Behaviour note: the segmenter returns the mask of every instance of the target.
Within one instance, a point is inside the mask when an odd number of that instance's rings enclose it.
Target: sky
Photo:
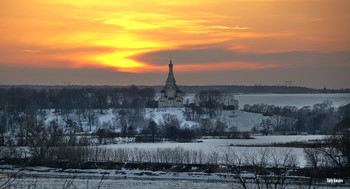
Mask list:
[[[43,85],[62,85],[66,84],[85,85],[164,85],[167,75],[170,55],[173,61],[175,77],[178,85],[285,85],[287,80],[294,86],[302,86],[314,88],[350,88],[350,0],[178,0],[174,1],[152,0],[75,0],[58,0],[54,1],[40,0],[1,0],[0,13],[0,85],[22,84]]]

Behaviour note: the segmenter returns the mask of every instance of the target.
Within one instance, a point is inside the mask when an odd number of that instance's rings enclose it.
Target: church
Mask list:
[[[174,107],[183,107],[183,99],[181,90],[180,90],[176,84],[176,81],[174,77],[172,60],[170,58],[169,71],[165,86],[163,87],[161,91],[161,95],[158,101],[158,106],[159,108]]]

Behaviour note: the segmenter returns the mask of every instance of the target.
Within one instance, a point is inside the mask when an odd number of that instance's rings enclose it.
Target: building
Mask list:
[[[170,60],[169,69],[168,78],[167,78],[165,86],[163,87],[161,91],[161,95],[159,99],[158,100],[158,106],[159,108],[170,107],[183,107],[183,99],[181,90],[180,90],[176,84],[176,81],[174,77],[173,70],[173,66],[171,58]]]

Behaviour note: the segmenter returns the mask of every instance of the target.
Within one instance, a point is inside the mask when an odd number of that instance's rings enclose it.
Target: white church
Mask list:
[[[169,69],[168,78],[167,78],[165,86],[163,87],[161,91],[161,95],[159,99],[158,100],[158,106],[159,108],[172,107],[183,107],[183,98],[181,90],[180,90],[176,84],[176,81],[174,77],[173,70],[173,66],[171,58],[170,60]]]

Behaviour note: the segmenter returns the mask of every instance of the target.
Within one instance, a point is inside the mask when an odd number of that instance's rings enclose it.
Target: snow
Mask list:
[[[213,122],[217,119],[225,123],[229,128],[233,126],[237,127],[239,131],[249,131],[255,126],[259,124],[265,118],[261,114],[255,113],[245,112],[238,110],[234,111],[223,111],[219,112],[217,117],[213,118]],[[184,116],[183,112],[185,111],[185,108],[146,108],[144,111],[144,118],[154,120],[159,125],[163,119],[163,115],[166,114],[175,115],[181,122],[181,126],[190,128],[196,125],[199,125],[199,123],[192,121],[187,121]],[[117,126],[118,122],[116,119],[116,112],[119,109],[109,109],[103,111],[103,114],[99,113],[99,111],[95,111],[97,116],[98,122],[97,120],[98,125],[92,125],[92,132],[96,131],[99,128],[104,127],[104,122],[111,126],[118,132],[120,130]],[[57,120],[61,125],[65,125],[65,122],[62,116],[54,112],[54,110],[47,110],[46,113],[47,113],[45,121],[46,124],[53,120]],[[91,130],[86,121],[82,123],[83,130],[86,132]],[[73,120],[77,120],[77,116],[74,112],[68,115]]]
[[[113,113],[113,109],[109,109],[106,111],[104,111],[104,114],[98,114],[99,123],[108,122],[112,122],[115,116],[115,113]]]
[[[138,169],[128,170],[123,169],[121,170],[84,169],[66,169],[66,170],[43,167],[29,167],[22,169],[9,166],[0,166],[1,171],[0,176],[0,185],[5,184],[3,187],[10,188],[53,188],[75,188],[79,189],[92,188],[117,188],[144,189],[153,188],[157,189],[166,188],[201,188],[205,189],[216,188],[240,188],[241,186],[238,182],[238,180],[233,179],[232,174],[228,173],[215,173],[193,172],[171,172],[139,170]],[[296,177],[293,177],[293,180],[285,180],[286,188],[299,188],[305,185],[294,185]],[[324,181],[321,185],[317,185],[317,188],[333,188],[335,185],[328,184]],[[9,173],[21,175],[19,177],[9,178],[7,174]],[[241,176],[247,178],[254,176],[248,173],[242,173]],[[257,186],[253,183],[246,183],[248,188],[254,188]],[[347,188],[348,184],[338,186],[338,187]],[[303,177],[298,178],[303,179]]]
[[[123,178],[113,179],[108,179],[102,180],[94,178],[78,178],[74,179],[70,178],[47,178],[24,177],[20,178],[16,178],[9,188],[9,189],[26,188],[32,188],[43,189],[41,188],[61,189],[71,183],[70,187],[66,188],[84,189],[93,188],[117,188],[140,189],[162,189],[166,188],[173,189],[181,189],[185,188],[190,189],[213,189],[242,188],[242,186],[238,183],[226,181],[200,180],[177,180],[169,179],[165,180],[161,179],[127,179]],[[302,186],[307,187],[306,185],[293,184],[283,187],[289,189],[302,188]],[[335,186],[331,184],[324,184],[322,185],[317,185],[317,188],[324,189],[335,188]],[[246,183],[247,188],[256,188],[256,185],[252,183]],[[350,186],[339,186],[338,184],[337,188],[347,188]]]
[[[6,165],[8,166],[1,166],[2,170],[0,176],[3,175],[4,180],[0,180],[0,184],[6,181],[6,177],[9,173],[22,175],[25,177],[20,177],[13,180],[15,182],[10,184],[14,188],[22,188],[25,186],[31,185],[35,188],[60,188],[71,181],[74,183],[70,188],[86,188],[87,186],[90,188],[97,188],[100,183],[103,188],[116,188],[119,184],[122,186],[127,183],[132,183],[136,181],[147,185],[141,188],[155,188],[154,182],[155,180],[160,183],[176,183],[181,184],[181,188],[188,185],[194,187],[193,183],[207,183],[209,180],[215,186],[225,185],[230,178],[226,177],[232,174],[228,173],[215,173],[193,172],[176,172],[154,171],[134,169],[109,170],[99,169],[66,169],[64,170],[56,168],[40,167],[28,167],[21,169]],[[120,188],[134,188],[132,184]],[[138,189],[141,185],[136,185]]]
[[[121,170],[117,172],[114,170],[71,170],[65,171],[44,167],[28,167],[20,173],[22,173],[34,175],[32,176],[17,178],[12,182],[10,188],[61,188],[71,180],[74,181],[71,188],[97,188],[101,184],[103,188],[166,188],[207,188],[232,188],[235,183],[229,183],[218,173],[214,174],[198,173],[190,172],[173,173],[158,171],[153,172],[142,170]],[[291,150],[296,156],[298,162],[298,166],[304,167],[306,162],[302,148],[257,147],[253,147],[235,146],[238,145],[248,145],[261,144],[282,143],[296,141],[303,141],[321,139],[325,137],[324,135],[296,135],[294,136],[253,136],[255,139],[202,139],[202,142],[196,143],[175,143],[171,142],[153,143],[125,143],[109,145],[102,145],[101,148],[113,149],[117,148],[128,149],[140,149],[152,151],[165,148],[182,148],[186,150],[200,151],[207,154],[215,152],[220,153],[229,150],[239,154],[254,154],[266,150],[271,154],[283,154],[285,150]],[[239,102],[240,108],[245,104],[255,104],[259,103],[268,104],[272,104],[278,106],[285,106],[289,105],[299,107],[308,106],[328,100],[332,101],[334,106],[336,107],[350,103],[350,94],[248,94],[244,95],[234,95]],[[235,111],[221,111],[216,118],[224,122],[229,126],[235,126],[241,131],[250,131],[252,127],[260,123],[264,117],[260,114],[245,112],[239,110]],[[158,109],[145,109],[145,119],[152,119],[159,124],[164,114],[169,114],[177,116],[182,122],[182,126],[186,126],[191,127],[199,123],[191,121],[186,121],[183,114],[184,108],[160,108]],[[96,112],[98,119],[98,124],[93,129],[94,132],[105,123],[110,123],[116,126],[115,114],[115,110],[110,109],[101,114]],[[17,173],[19,169],[8,165],[0,166],[0,184],[6,181],[6,173]],[[63,125],[64,119],[52,110],[47,110],[46,123],[52,120],[56,120]],[[194,97],[193,93],[185,96],[185,100],[192,102]],[[101,173],[107,173],[101,182]],[[90,129],[85,125],[83,125],[84,131]],[[72,113],[70,117],[77,116]],[[75,178],[71,178],[75,175],[79,175]]]
[[[272,151],[276,153],[283,153],[283,151],[287,149],[291,149],[296,156],[298,163],[299,167],[305,167],[306,162],[302,148],[298,148],[262,147],[246,147],[230,146],[231,144],[238,145],[270,144],[273,143],[283,143],[295,141],[305,141],[319,139],[323,139],[326,135],[294,135],[288,136],[282,135],[280,136],[255,136],[254,135],[255,139],[204,139],[199,143],[177,143],[173,142],[153,143],[130,143],[110,145],[105,145],[102,147],[111,148],[136,149],[140,149],[154,151],[158,149],[163,149],[168,148],[172,149],[179,148],[183,148],[184,150],[201,151],[204,153],[209,154],[215,152],[220,153],[229,150],[233,151],[236,153],[251,153],[266,150],[266,149]]]
[[[201,150],[205,152],[209,152],[213,149],[217,149],[219,147],[223,147],[231,145],[229,144],[240,145],[268,144],[277,143],[299,141],[305,141],[319,139],[323,139],[327,135],[292,135],[288,136],[284,135],[278,135],[276,136],[254,136],[253,135],[254,139],[201,139],[202,142],[192,143],[179,143],[173,142],[151,143],[126,143],[122,144],[102,145],[106,147],[119,148],[133,148],[146,149],[169,148],[183,147],[186,150]]]
[[[350,103],[350,94],[242,94],[234,96],[238,101],[241,109],[246,103],[251,105],[259,103],[276,105],[277,106],[282,106],[291,105],[299,108],[305,106],[311,106],[317,103],[321,103],[326,100],[332,101],[334,106],[336,107]],[[64,118],[53,110],[46,110],[46,123],[48,123],[52,120],[57,120],[62,125],[66,124],[63,122],[68,118],[75,120],[80,120],[84,131],[86,131],[93,132],[102,127],[107,123],[106,125],[108,125],[117,132],[119,131],[118,125],[118,121],[115,119],[118,109],[107,109],[101,114],[99,110],[93,110],[97,116],[97,123],[92,127],[92,131],[90,131],[90,127],[89,127],[81,114],[80,117],[73,112]],[[224,111],[218,112],[217,116],[213,120],[217,119],[225,123],[229,128],[233,126],[237,127],[239,131],[250,131],[255,126],[261,123],[264,118],[261,114],[239,111],[241,110],[234,111]],[[158,124],[162,121],[164,113],[174,115],[182,122],[182,127],[192,127],[195,125],[199,125],[199,123],[192,121],[187,121],[184,116],[185,108],[145,108],[144,113],[145,119],[153,119]],[[185,97],[185,101],[193,102],[195,94],[187,94]]]
[[[182,121],[182,125],[187,125],[191,127],[192,126],[198,124],[198,123],[191,121],[186,121],[184,116],[183,113],[185,109],[186,108],[153,108],[155,109],[150,108],[146,108],[145,111],[145,118],[148,119],[153,119],[158,125],[163,119],[162,115],[163,116],[165,114],[175,115],[178,119]]]
[[[88,176],[88,175],[83,178],[72,178],[72,176],[67,178],[56,178],[54,177],[48,178],[26,177],[16,178],[9,188],[53,188],[51,189],[65,188],[62,186],[67,186],[71,184],[69,188],[85,189],[88,188],[118,188],[141,189],[156,189],[171,188],[175,189],[190,188],[201,188],[205,189],[218,188],[229,188],[234,185],[238,186],[238,184],[234,184],[230,182],[214,181],[209,179],[205,180],[191,180],[181,177],[181,179],[176,179],[148,178],[137,178],[115,177],[106,178],[102,180],[100,178],[96,178],[94,175]]]
[[[240,131],[251,131],[251,129],[255,126],[260,124],[263,119],[265,119],[265,118],[262,114],[246,112],[238,110],[234,111],[224,111],[220,114],[219,119],[228,125],[228,128],[235,126]]]

